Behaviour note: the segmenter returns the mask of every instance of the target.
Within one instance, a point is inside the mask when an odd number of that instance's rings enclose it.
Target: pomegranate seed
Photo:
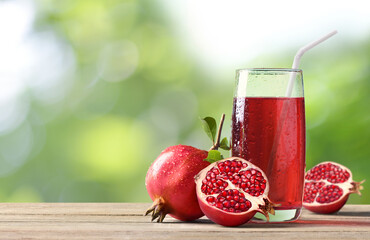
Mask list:
[[[337,186],[333,185],[329,185],[324,187],[319,191],[319,195],[316,201],[320,203],[326,203],[333,202],[339,199],[342,195],[343,194],[339,191],[343,191]],[[333,191],[335,189],[339,192],[334,194],[329,194],[330,189]]]
[[[324,179],[332,183],[340,183],[345,182],[349,179],[350,175],[348,172],[342,169],[338,166],[336,166],[332,164],[319,164],[319,165],[313,168],[309,171],[307,173],[305,177],[306,180],[319,180]]]
[[[247,207],[245,203],[241,203],[240,206],[240,208],[242,211],[247,209]]]

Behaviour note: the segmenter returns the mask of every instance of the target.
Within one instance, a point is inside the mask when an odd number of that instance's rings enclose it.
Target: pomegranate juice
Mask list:
[[[240,157],[252,162],[261,168],[267,175],[270,185],[269,197],[272,202],[282,205],[276,209],[290,209],[301,208],[305,167],[305,122],[304,97],[290,98],[278,97],[234,97],[232,124],[232,156]]]

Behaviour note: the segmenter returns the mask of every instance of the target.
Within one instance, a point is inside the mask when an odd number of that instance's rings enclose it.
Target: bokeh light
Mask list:
[[[247,67],[290,67],[297,48],[332,29],[338,29],[339,34],[306,54],[300,63],[304,74],[307,133],[307,168],[323,161],[335,161],[350,167],[357,181],[368,178],[370,150],[370,116],[368,104],[370,100],[370,20],[366,1],[357,1],[351,5],[334,1],[303,1],[299,7],[294,0],[255,2],[238,0],[229,1],[109,0],[105,1],[75,0],[2,0],[0,4],[0,173],[0,197],[2,201],[47,202],[126,202],[149,201],[144,182],[147,169],[164,148],[181,143],[208,150],[212,143],[202,131],[199,117],[212,116],[218,120],[222,113],[226,113],[223,135],[230,138],[231,114],[235,69]],[[352,196],[349,203],[370,203],[369,182],[364,182],[363,197]]]

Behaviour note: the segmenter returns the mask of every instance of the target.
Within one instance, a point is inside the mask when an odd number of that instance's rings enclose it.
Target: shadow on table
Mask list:
[[[292,227],[292,225],[290,224],[296,224],[294,223],[248,223],[246,224],[235,227],[230,227],[233,228],[277,228]],[[206,225],[213,225],[221,227],[223,226],[218,225],[210,220],[208,219],[198,219],[194,221],[186,222],[187,223],[192,223]],[[172,222],[164,222],[162,223],[175,224],[184,224],[185,222],[178,221],[174,221]]]
[[[370,217],[370,212],[339,212],[335,215],[342,216],[347,216],[362,217]]]
[[[370,227],[370,222],[366,222],[357,220],[298,220],[298,221],[287,223],[260,223],[252,222],[236,227],[237,228],[288,228],[301,227],[324,226],[341,226],[366,227]],[[208,219],[198,219],[187,223],[192,223],[208,225],[214,225],[215,223]],[[177,220],[173,222],[162,222],[164,223],[177,224],[175,223],[183,224],[185,223]],[[352,215],[347,215],[350,216]],[[353,215],[356,216],[358,215]]]
[[[346,221],[340,220],[298,220],[298,221],[287,223],[248,223],[244,225],[243,225],[239,227],[252,228],[285,228],[304,227],[323,226],[345,226],[370,227],[370,222],[366,222],[357,220],[344,220]]]
[[[244,225],[243,225],[239,227],[252,228],[286,228],[303,227],[324,226],[328,227],[333,226],[341,226],[366,227],[370,227],[370,222],[366,222],[357,220],[298,220],[298,221],[287,223],[248,223]]]
[[[370,222],[363,221],[357,220],[299,220],[293,223],[299,224],[310,225],[315,225],[334,226],[365,226],[370,227]]]

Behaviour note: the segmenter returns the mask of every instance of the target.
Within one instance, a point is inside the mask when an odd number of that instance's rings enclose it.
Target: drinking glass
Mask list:
[[[236,70],[236,90],[234,96],[232,122],[232,156],[244,158],[261,168],[267,176],[270,187],[268,196],[271,201],[278,205],[275,209],[275,216],[270,215],[270,222],[294,221],[300,216],[302,205],[303,189],[305,169],[305,113],[302,70],[298,69],[258,68]],[[289,80],[292,79],[293,89],[290,96],[286,96]],[[253,220],[265,220],[264,215],[256,214]]]

